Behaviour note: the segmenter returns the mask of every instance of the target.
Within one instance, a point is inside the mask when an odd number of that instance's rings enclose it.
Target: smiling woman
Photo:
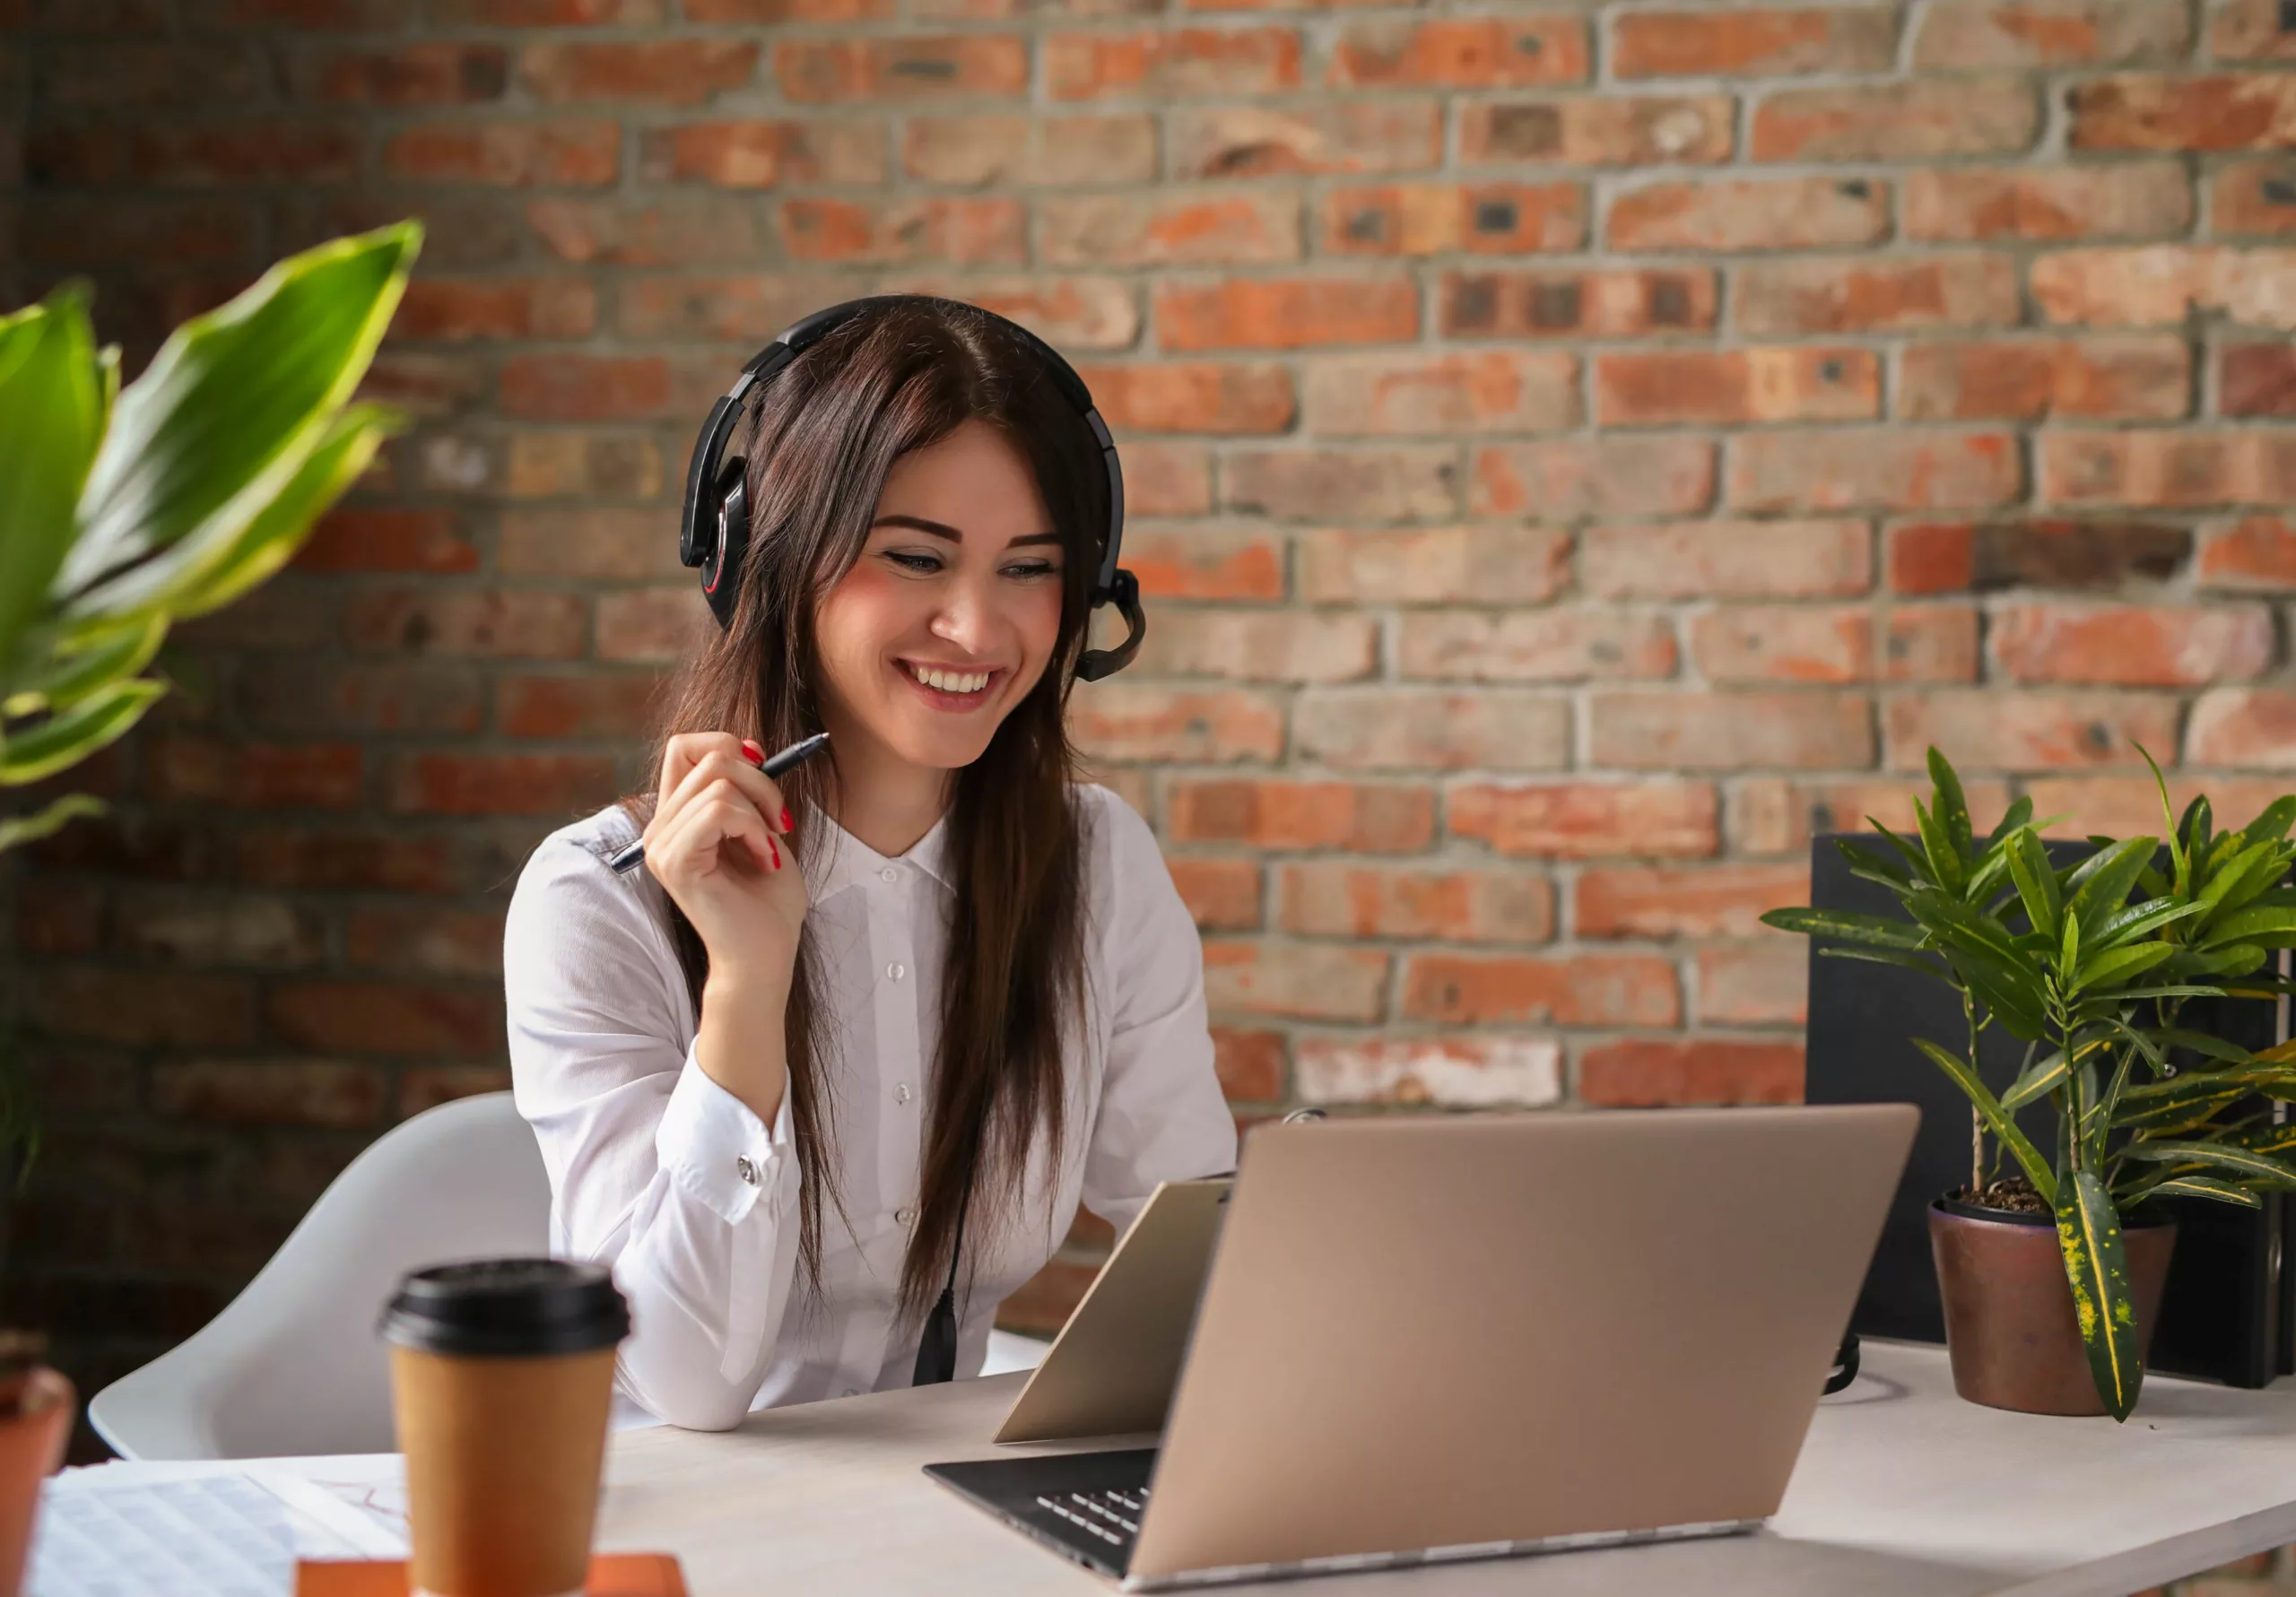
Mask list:
[[[1081,383],[1020,330],[974,307],[904,297],[848,313],[761,382],[736,384],[741,415],[712,414],[694,482],[725,504],[703,579],[724,629],[690,660],[661,737],[658,787],[546,839],[523,873],[507,929],[506,982],[518,1105],[535,1128],[552,1184],[554,1249],[613,1263],[636,1322],[618,1376],[626,1399],[678,1425],[725,1428],[755,1407],[978,1371],[996,1306],[1049,1258],[1080,1202],[1122,1228],[1162,1182],[1231,1168],[1236,1136],[1213,1068],[1198,938],[1144,822],[1103,788],[1078,784],[1062,715],[1070,681],[1129,656],[1085,651],[1085,621],[1112,568],[1118,477]],[[767,751],[827,731],[829,755],[771,780],[758,768]],[[647,871],[616,878],[604,863],[643,831]],[[926,1310],[948,1283],[961,1310],[944,1326]],[[716,475],[715,437],[736,457]]]

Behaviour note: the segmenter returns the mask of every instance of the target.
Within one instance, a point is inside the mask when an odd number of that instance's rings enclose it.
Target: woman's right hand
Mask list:
[[[760,747],[723,732],[682,733],[668,739],[661,768],[656,811],[644,833],[647,868],[691,922],[709,953],[712,986],[734,980],[787,994],[809,899],[787,836],[789,818],[779,786],[757,768],[765,756]]]

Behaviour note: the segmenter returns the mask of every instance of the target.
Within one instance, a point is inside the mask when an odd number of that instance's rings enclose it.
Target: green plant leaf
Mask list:
[[[2135,1196],[2138,1200],[2153,1197],[2185,1197],[2205,1198],[2251,1209],[2262,1208],[2262,1199],[2258,1194],[2221,1179],[2205,1176],[2188,1175],[2170,1177],[2147,1186]]]
[[[1926,761],[1933,783],[1933,812],[1954,854],[1957,863],[1966,861],[1972,851],[1973,829],[1963,790],[1952,766],[1934,744],[1927,750]]]
[[[1987,839],[1985,851],[1988,853],[1999,846],[2007,837],[2031,821],[2034,806],[2031,796],[2021,796],[2011,803]]]
[[[1866,818],[1868,824],[1905,862],[1910,872],[1909,880],[1916,885],[1934,883],[1926,855],[1882,822],[1870,815]]]
[[[2118,1213],[2103,1184],[2092,1170],[2074,1170],[2059,1185],[2054,1207],[2066,1272],[2073,1293],[2075,1315],[2099,1395],[2116,1420],[2126,1420],[2141,1389],[2143,1367],[2135,1304]]]
[[[2157,851],[2157,840],[2150,837],[2141,837],[2117,844],[2095,856],[2096,866],[2081,883],[2069,902],[2068,911],[2083,922],[2084,933],[2097,933],[2124,908],[2137,876]]]
[[[2170,798],[2164,777],[2158,764],[2142,743],[2135,743],[2135,747],[2153,776],[2164,820],[2169,828],[2165,838],[2171,854],[2172,874],[2158,890],[2147,886],[2148,894],[2154,896],[2170,893],[2181,898],[2187,894],[2189,888],[2188,860],[2180,827]]]
[[[2194,1164],[2210,1167],[2242,1182],[2280,1189],[2296,1188],[2296,1167],[2266,1152],[2223,1142],[2175,1140],[2140,1140],[2130,1142],[2121,1150],[2124,1158],[2150,1161]]]
[[[230,602],[283,567],[305,541],[317,520],[363,473],[385,438],[400,424],[397,416],[377,406],[352,405],[335,420],[322,441],[277,497],[257,513],[197,586],[171,606],[179,618],[201,615]]]
[[[2171,945],[2160,942],[2144,942],[2100,952],[2082,962],[2069,986],[2075,992],[2106,988],[2129,982],[2173,956],[2176,950]],[[2078,917],[2067,916],[2067,927],[2078,926]]]
[[[2165,924],[2189,917],[2199,912],[2197,905],[2164,897],[2151,898],[2122,909],[2106,918],[2097,928],[2095,936],[2090,940],[2092,948],[2103,949],[2126,944]]]
[[[2258,904],[2222,916],[2209,928],[2200,943],[2203,948],[2213,948],[2233,942],[2257,942],[2266,938],[2296,933],[2296,908]]]
[[[2061,934],[2058,920],[2061,906],[2057,881],[2038,838],[2029,827],[2013,835],[2008,843],[2009,868],[2027,915],[2036,933],[2053,941]]]
[[[1836,838],[1836,847],[1851,866],[1854,873],[1899,888],[1909,888],[1913,882],[1912,872],[1900,863],[1848,838]]]
[[[24,633],[39,614],[54,577],[69,556],[74,536],[73,510],[95,456],[102,428],[102,385],[83,293],[68,284],[38,305],[0,319],[0,699],[19,690],[14,666]]]
[[[1927,950],[1918,953],[1883,948],[1850,946],[1819,948],[1818,952],[1821,958],[1853,959],[1891,965],[1915,971],[1934,979],[1952,981],[1953,974],[1946,964]]]
[[[121,614],[167,605],[178,591],[212,577],[254,517],[294,481],[363,373],[397,303],[421,237],[420,225],[409,222],[323,245],[278,263],[242,295],[176,329],[141,377],[122,392],[79,505],[82,534],[57,577],[66,615]]]
[[[2196,888],[2198,883],[2198,874],[2213,838],[2213,808],[2205,794],[2197,794],[2188,804],[2178,825],[2178,834],[2183,843],[2186,855],[2192,863]]]
[[[2035,1189],[2054,1207],[2057,1190],[2057,1179],[2047,1162],[1966,1060],[1926,1038],[1914,1037],[1912,1043],[1944,1071],[1966,1095],[1989,1131],[2017,1160]]]
[[[13,733],[0,749],[0,786],[24,785],[60,772],[125,734],[165,690],[165,682],[148,678],[132,678],[109,684],[29,729]]]
[[[1853,912],[1800,907],[1784,907],[1767,912],[1760,917],[1763,924],[1783,931],[1872,945],[1910,950],[1925,945],[1925,936],[1918,927],[1892,918]]]
[[[2251,842],[2285,839],[2292,824],[2296,824],[2296,794],[2287,794],[2276,799],[2241,831]]]
[[[2287,876],[2291,846],[2278,839],[2264,839],[2244,849],[2211,881],[2205,898],[2212,905],[2213,913],[2230,912],[2253,902]],[[2237,840],[2245,834],[2227,834]]]
[[[2234,1064],[2247,1064],[2254,1056],[2246,1048],[2207,1033],[2188,1029],[2163,1029],[2153,1031],[2154,1041],[2161,1046],[2182,1048],[2207,1058]]]
[[[100,799],[84,794],[62,794],[42,809],[27,815],[0,818],[0,854],[42,839],[57,832],[74,819],[103,814],[107,807]]]
[[[1944,822],[1918,799],[1914,803],[1918,831],[1928,864],[1930,879],[1946,892],[1960,897],[1967,879],[1965,860]]]
[[[156,654],[169,628],[166,615],[133,620],[124,625],[92,630],[82,641],[47,649],[48,670],[28,680],[20,693],[0,705],[0,713],[17,718],[45,709],[66,707],[113,681],[142,672]]]
[[[2066,1055],[2061,1048],[2028,1065],[1999,1098],[2001,1109],[2011,1113],[2053,1092],[2069,1079],[2070,1068]]]

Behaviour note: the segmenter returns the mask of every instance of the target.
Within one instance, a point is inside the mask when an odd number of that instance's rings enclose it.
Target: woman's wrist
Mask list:
[[[702,1071],[770,1125],[778,1115],[787,1084],[785,1020],[789,987],[788,977],[752,977],[741,972],[713,968],[704,984],[694,1057]]]

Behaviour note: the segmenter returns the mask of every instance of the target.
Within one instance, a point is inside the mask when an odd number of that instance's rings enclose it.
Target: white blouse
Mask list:
[[[505,952],[509,1038],[517,1106],[536,1132],[552,1191],[552,1252],[611,1263],[634,1320],[618,1367],[621,1393],[651,1415],[690,1428],[729,1428],[749,1410],[909,1384],[920,1328],[895,1326],[894,1304],[918,1186],[951,899],[944,820],[900,858],[882,857],[815,811],[799,818],[796,851],[812,894],[807,923],[839,1049],[823,1071],[844,1218],[825,1200],[819,1297],[797,1268],[799,1167],[787,1099],[771,1128],[692,1062],[697,1016],[669,933],[665,893],[643,869],[617,878],[604,862],[637,834],[624,812],[613,807],[547,838],[525,866],[508,916]],[[1122,1231],[1161,1183],[1233,1168],[1237,1137],[1213,1066],[1198,935],[1144,821],[1105,787],[1079,786],[1088,924],[1084,1035],[1066,1060],[1067,1133],[1057,1170],[1038,1137],[1017,1210],[968,1217],[958,1296],[961,1376],[979,1371],[996,1305],[1041,1267],[1063,1240],[1079,1202]]]

